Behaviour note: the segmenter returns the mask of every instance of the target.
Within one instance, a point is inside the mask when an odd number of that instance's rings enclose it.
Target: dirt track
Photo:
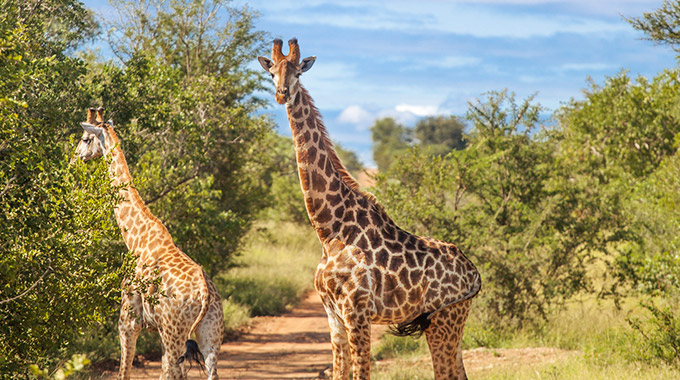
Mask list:
[[[312,292],[293,312],[277,317],[257,317],[250,329],[239,340],[223,344],[220,351],[218,369],[219,379],[241,379],[245,380],[268,379],[323,379],[325,371],[331,367],[332,357],[328,326],[326,315],[316,292]],[[555,349],[540,348],[504,349],[491,350],[483,348],[464,351],[464,362],[469,374],[486,370],[500,366],[515,366],[521,364],[550,363],[564,359],[574,353]],[[160,375],[160,362],[145,362],[143,368],[134,368],[131,379],[142,380],[158,379]],[[205,379],[204,374],[194,367],[189,373],[189,379]],[[385,326],[374,326],[372,340],[375,342],[385,330]],[[116,373],[104,374],[103,379],[115,379]],[[429,362],[429,357],[416,358],[415,362]],[[386,360],[376,366],[392,365],[393,361]]]
[[[225,343],[221,347],[218,366],[219,379],[318,379],[331,364],[332,356],[327,319],[318,295],[314,291],[292,312],[280,317],[257,317],[250,329],[237,341]],[[146,362],[143,368],[135,368],[131,379],[158,379],[160,375],[160,362]],[[195,368],[189,372],[189,379],[204,379],[203,374]],[[115,378],[115,374],[109,374],[104,378],[111,379]]]

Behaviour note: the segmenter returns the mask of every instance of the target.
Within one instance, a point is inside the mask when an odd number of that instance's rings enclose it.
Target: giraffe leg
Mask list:
[[[160,379],[171,380],[183,380],[187,378],[187,370],[184,363],[177,363],[178,358],[185,353],[185,338],[187,333],[186,329],[174,329],[171,333],[164,331],[163,332],[159,331],[164,349],[161,368],[162,368]]]
[[[325,301],[324,304],[328,317],[329,326],[331,331],[331,343],[333,354],[333,380],[348,380],[350,371],[350,355],[349,344],[346,330],[342,320],[333,310],[326,306]]]
[[[347,316],[344,323],[348,324],[347,328],[349,345],[352,358],[353,368],[353,379],[357,380],[370,379],[370,341],[371,327],[369,319],[363,316]]]
[[[121,357],[118,378],[120,380],[129,380],[130,374],[135,352],[136,341],[142,329],[141,319],[142,317],[142,301],[140,296],[136,294],[130,295],[124,291],[122,295],[121,309],[118,324],[120,345],[121,349]]]
[[[467,379],[465,370],[462,359],[462,338],[464,325],[468,315],[471,301],[466,301],[459,304],[448,307],[442,310],[433,316],[431,324],[425,332],[432,358],[435,376],[435,380]]]
[[[205,365],[205,369],[208,380],[218,380],[217,367],[217,359],[223,334],[224,322],[221,302],[218,298],[216,301],[211,303],[208,311],[199,325],[196,330],[196,336],[200,351],[204,355]]]

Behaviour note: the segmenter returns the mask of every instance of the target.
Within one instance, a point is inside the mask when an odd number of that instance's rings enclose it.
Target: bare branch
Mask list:
[[[42,274],[40,278],[27,289],[25,291],[18,295],[8,299],[0,301],[0,304],[8,303],[16,300],[26,295],[27,294],[37,286],[43,279],[47,274],[48,272],[52,271],[52,267],[48,267],[46,271]]]
[[[178,182],[173,186],[166,188],[157,195],[149,200],[145,201],[145,205],[149,205],[154,202],[155,202],[163,197],[180,186],[198,177],[200,173],[200,169],[197,169],[194,174],[190,175],[191,176],[186,177]]]

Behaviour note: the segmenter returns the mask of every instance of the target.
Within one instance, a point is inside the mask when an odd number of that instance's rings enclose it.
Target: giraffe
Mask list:
[[[372,194],[361,191],[358,184],[343,165],[334,149],[319,113],[311,97],[298,78],[314,64],[316,56],[301,59],[297,39],[288,40],[289,54],[284,57],[280,38],[273,42],[272,59],[257,57],[261,65],[272,77],[276,88],[275,100],[280,104],[285,104],[293,137],[301,187],[310,221],[322,245],[322,257],[314,275],[314,283],[328,316],[333,354],[333,378],[347,380],[351,370],[354,380],[370,378],[370,330],[372,324],[387,324],[395,326],[395,333],[402,335],[415,335],[424,332],[430,349],[436,379],[466,379],[462,360],[461,339],[472,298],[481,290],[481,278],[475,267],[455,245],[406,232],[394,223]]]
[[[128,249],[136,256],[135,279],[148,281],[160,277],[160,290],[152,283],[145,294],[136,290],[131,282],[123,284],[121,308],[118,325],[121,348],[121,359],[118,379],[129,379],[137,338],[143,327],[156,329],[160,334],[163,350],[161,379],[186,379],[186,362],[197,361],[203,369],[203,358],[208,379],[217,379],[217,357],[221,342],[223,329],[223,314],[221,300],[216,288],[201,267],[175,246],[172,237],[162,222],[150,212],[134,187],[127,163],[111,120],[104,122],[103,115],[104,108],[98,109],[89,108],[87,122],[80,123],[85,131],[76,149],[77,156],[84,162],[104,155],[109,161],[109,172],[114,186],[120,186],[119,194],[122,200],[115,209],[115,216]],[[191,340],[191,335],[195,332],[197,341]],[[150,301],[150,296],[156,297],[157,303]]]

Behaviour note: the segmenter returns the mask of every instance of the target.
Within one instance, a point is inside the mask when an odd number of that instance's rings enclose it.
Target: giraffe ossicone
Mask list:
[[[223,325],[223,315],[221,299],[214,285],[202,268],[177,247],[165,226],[148,209],[134,187],[127,163],[112,122],[103,122],[103,107],[99,109],[89,108],[87,122],[81,123],[84,133],[76,149],[77,158],[86,161],[102,156],[110,157],[109,172],[114,186],[120,187],[119,193],[121,200],[115,210],[115,216],[127,248],[136,255],[135,279],[143,282],[160,278],[160,290],[152,285],[142,294],[129,282],[124,282],[118,327],[121,347],[121,358],[118,379],[129,379],[137,338],[143,327],[155,328],[159,333],[163,348],[162,379],[187,379],[186,363],[196,359],[203,368],[200,358],[204,359],[204,366],[208,379],[217,379],[217,357],[222,339]],[[197,341],[191,339],[194,333]]]
[[[276,101],[286,107],[294,142],[301,187],[310,221],[322,244],[322,259],[316,270],[314,281],[328,316],[333,354],[333,379],[348,379],[351,370],[355,380],[368,379],[370,375],[370,324],[396,325],[397,332],[404,334],[424,332],[431,352],[436,379],[466,379],[462,358],[461,340],[472,299],[481,290],[481,278],[476,268],[455,245],[406,232],[395,224],[372,195],[361,190],[357,182],[344,167],[335,150],[320,115],[309,94],[299,81],[299,75],[313,67],[315,56],[300,60],[300,48],[296,39],[288,40],[289,54],[283,55],[281,39],[273,42],[272,58],[258,57],[260,64],[273,78],[276,88]]]

